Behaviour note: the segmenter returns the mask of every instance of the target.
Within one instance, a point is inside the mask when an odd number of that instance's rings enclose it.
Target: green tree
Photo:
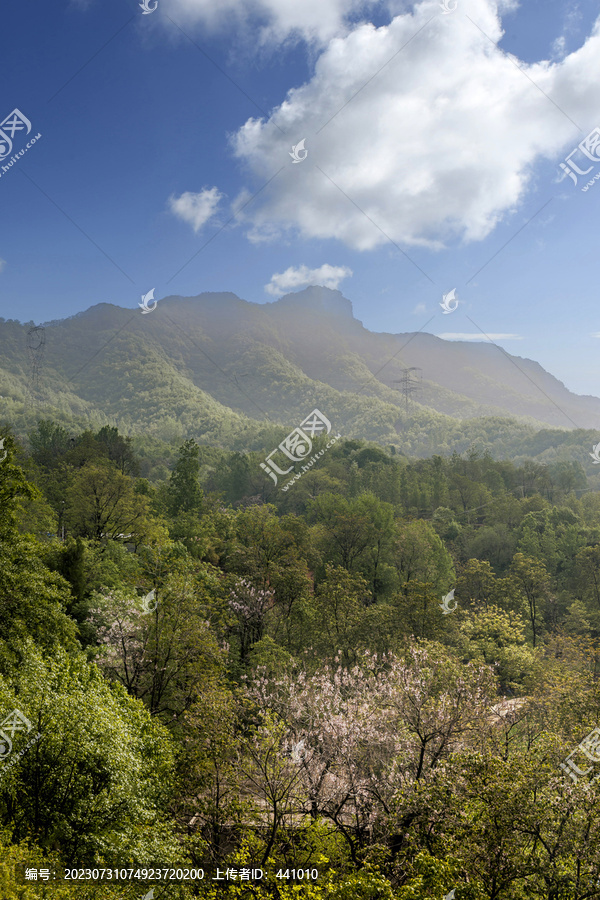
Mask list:
[[[509,580],[520,594],[525,598],[531,627],[534,647],[536,646],[538,636],[540,632],[542,613],[541,606],[550,599],[550,579],[545,566],[541,561],[527,557],[521,553],[516,553],[511,566]]]
[[[348,500],[332,494],[322,494],[310,504],[311,515],[319,526],[322,535],[321,542],[325,558],[330,562],[339,564],[348,571],[356,571],[357,565],[373,538],[372,524],[365,506],[356,500]]]
[[[202,509],[203,501],[203,492],[199,482],[200,466],[200,451],[196,442],[190,438],[179,449],[179,456],[170,477],[167,495],[168,509],[170,517],[175,517],[182,513],[190,513],[198,515]]]
[[[69,432],[61,425],[51,420],[39,420],[36,429],[31,432],[28,437],[32,452],[33,459],[41,466],[48,468],[55,467],[69,450],[71,445]]]
[[[398,522],[396,544],[394,550],[394,562],[402,590],[406,591],[408,584],[412,581],[432,584],[437,592],[447,592],[452,585],[455,576],[452,558],[430,523],[420,520]]]
[[[120,435],[116,427],[106,425],[99,430],[96,436],[98,442],[103,448],[108,459],[115,464],[118,469],[122,474],[129,475],[137,475],[139,471],[139,464],[136,458],[133,450],[131,438]]]
[[[109,463],[93,465],[85,465],[78,470],[66,495],[67,506],[66,521],[74,535],[99,540],[104,539],[114,539],[125,536],[132,542],[138,544],[152,529],[152,522],[150,516],[150,506],[148,498],[136,492],[133,480],[120,472]]]
[[[32,724],[33,745],[0,778],[0,814],[14,842],[34,834],[40,847],[59,848],[67,860],[91,861],[99,857],[116,862],[134,858],[140,863],[153,861],[162,849],[166,858],[174,856],[175,842],[167,824],[162,825],[169,798],[173,764],[173,749],[166,730],[138,702],[128,697],[122,689],[107,686],[96,667],[85,663],[79,655],[69,658],[59,649],[52,660],[45,661],[32,645],[22,644],[19,668],[0,676],[0,708],[8,713],[16,707]],[[25,747],[28,735],[17,733],[15,751]]]

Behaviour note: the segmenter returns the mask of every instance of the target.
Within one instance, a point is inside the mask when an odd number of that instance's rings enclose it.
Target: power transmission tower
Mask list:
[[[400,390],[401,390],[405,401],[406,411],[408,412],[409,401],[421,388],[422,374],[419,376],[418,381],[411,373],[416,372],[423,373],[420,367],[411,367],[404,370],[402,377],[403,378],[393,381],[401,385]]]
[[[31,389],[39,389],[39,377],[41,369],[41,364],[44,356],[45,338],[45,329],[41,326],[34,326],[28,329],[27,336],[27,347],[30,363],[30,369]]]

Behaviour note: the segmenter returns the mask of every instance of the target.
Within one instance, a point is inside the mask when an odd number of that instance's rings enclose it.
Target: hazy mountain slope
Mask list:
[[[291,430],[316,405],[344,435],[395,444],[401,452],[419,455],[465,449],[473,444],[498,454],[519,455],[543,425],[553,428],[595,428],[600,421],[600,398],[576,396],[533,361],[509,356],[491,344],[450,343],[427,334],[374,334],[353,317],[351,303],[338,292],[316,286],[265,305],[249,303],[230,293],[206,293],[193,298],[167,297],[148,315],[103,303],[71,318],[47,324],[39,385],[31,384],[26,325],[0,320],[0,417],[25,431],[40,417],[53,417],[76,426],[113,422],[125,431],[171,440],[186,435],[240,449],[267,446]],[[406,410],[397,382],[406,366],[419,366],[422,372],[420,390]],[[557,432],[548,432],[536,449],[540,454],[562,442]]]

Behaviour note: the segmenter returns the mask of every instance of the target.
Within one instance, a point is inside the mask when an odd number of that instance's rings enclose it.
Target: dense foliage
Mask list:
[[[579,461],[508,463],[477,452],[413,460],[362,441],[340,440],[287,493],[277,489],[259,467],[264,454],[227,451],[186,440],[170,458],[136,452],[136,445],[111,425],[73,435],[54,421],[42,420],[22,444],[3,428],[6,457],[0,464],[0,719],[19,709],[40,736],[16,761],[0,759],[0,886],[2,899],[74,896],[63,886],[22,886],[14,865],[199,865],[319,868],[320,881],[299,886],[270,875],[260,887],[231,883],[228,895],[353,900],[440,900],[453,889],[457,900],[581,900],[593,896],[600,869],[597,784],[570,779],[559,766],[600,720],[600,501]],[[142,897],[141,886],[79,886],[80,898]],[[217,898],[223,888],[175,886],[164,896]],[[16,732],[15,752],[26,744],[26,736]],[[441,600],[454,589],[450,613]]]

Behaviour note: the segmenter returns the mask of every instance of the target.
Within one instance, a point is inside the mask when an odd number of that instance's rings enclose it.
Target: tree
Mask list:
[[[253,808],[241,799],[239,762],[242,737],[240,717],[241,704],[229,689],[217,683],[203,685],[202,695],[197,697],[183,717],[183,737],[178,765],[178,793],[175,808],[181,830],[193,829],[199,837],[199,857],[195,862],[203,862],[205,846],[211,859],[219,864],[229,850],[232,836],[243,832]]]
[[[541,561],[527,557],[523,553],[518,553],[514,556],[510,571],[509,579],[516,589],[526,600],[533,637],[533,644],[535,648],[539,630],[538,626],[540,617],[540,603],[550,600],[550,580],[546,568]]]
[[[230,593],[229,605],[238,622],[237,631],[240,642],[240,661],[243,666],[245,662],[249,651],[254,644],[263,638],[265,614],[273,607],[274,601],[273,591],[255,587],[247,579],[237,579]]]
[[[34,460],[41,466],[48,468],[54,468],[71,447],[70,436],[67,430],[61,425],[51,420],[39,420],[36,429],[29,434],[28,438]]]
[[[382,502],[373,493],[364,493],[359,498],[355,506],[369,519],[371,526],[371,531],[368,549],[361,560],[360,569],[367,579],[371,588],[371,599],[373,603],[391,593],[397,584],[397,580],[393,565],[393,550],[396,533],[393,508],[391,504]]]
[[[397,530],[398,535],[394,551],[394,564],[397,570],[402,590],[406,591],[408,583],[412,580],[432,584],[437,592],[449,590],[455,576],[452,558],[432,526],[423,520],[414,520],[398,523]]]
[[[578,552],[576,557],[575,572],[575,577],[579,588],[582,592],[583,597],[587,600],[592,602],[596,610],[600,612],[600,543],[590,547],[586,547]]]
[[[201,691],[203,685],[218,676],[222,667],[221,651],[207,621],[207,611],[189,576],[185,574],[174,573],[166,576],[154,590],[154,595],[145,606],[132,592],[117,590],[96,597],[96,605],[89,616],[97,627],[98,663],[107,676],[123,685],[127,692],[145,703],[153,715],[160,715],[171,728],[178,726],[179,720]]]
[[[505,694],[522,693],[529,678],[533,675],[535,668],[535,656],[531,648],[527,645],[525,635],[526,622],[517,613],[505,611],[490,603],[483,609],[463,620],[460,624],[460,632],[464,639],[460,641],[463,651],[463,659],[494,665],[500,689]]]
[[[486,560],[469,559],[462,569],[457,579],[456,590],[459,597],[465,602],[470,602],[476,609],[487,608],[488,604],[493,601],[497,590],[496,579],[490,563]]]
[[[179,449],[179,456],[169,480],[168,493],[168,509],[170,517],[175,517],[181,513],[191,513],[198,515],[202,509],[203,499],[203,492],[199,482],[200,465],[199,456],[199,448],[195,440],[189,439]]]
[[[322,544],[325,555],[328,561],[342,565],[349,572],[355,570],[357,564],[373,537],[372,525],[364,505],[356,501],[350,501],[332,494],[323,494],[310,503],[311,514],[318,524],[323,535]]]
[[[5,449],[9,453],[0,465],[0,639],[17,642],[29,636],[37,643],[53,649],[58,644],[74,648],[76,628],[64,611],[71,599],[67,582],[43,563],[40,546],[34,538],[20,535],[18,528],[20,512],[27,502],[40,496],[40,491],[27,481],[21,468],[12,463],[13,441],[9,435],[5,440]]]
[[[419,647],[411,644],[403,658],[390,655],[380,658],[365,652],[351,669],[332,662],[310,673],[301,669],[270,682],[258,672],[248,689],[265,722],[274,715],[287,723],[287,743],[299,769],[299,780],[295,788],[299,810],[315,819],[325,816],[345,839],[353,862],[370,841],[402,845],[403,835],[414,818],[415,783],[432,781],[434,774],[461,746],[476,744],[494,695],[494,681],[489,668],[454,661],[439,644]],[[391,833],[392,806],[396,808],[397,834]]]
[[[120,472],[126,475],[137,475],[139,471],[139,464],[133,451],[131,438],[120,435],[117,428],[106,425],[101,428],[96,435],[98,443],[103,447],[109,460],[114,463]]]
[[[26,478],[23,469],[14,462],[17,446],[10,432],[2,437],[3,447],[2,454],[3,458],[0,464],[0,539],[7,540],[13,537],[18,531],[19,516],[29,500],[39,499],[41,495],[39,489],[29,482]]]
[[[352,574],[342,567],[327,565],[325,575],[309,605],[309,618],[311,622],[310,635],[305,635],[305,640],[310,642],[320,658],[332,658],[340,654],[346,664],[354,661],[359,647],[369,643],[364,627],[366,601],[368,597],[368,587],[365,579],[360,574]]]
[[[174,856],[175,844],[167,826],[159,824],[166,810],[173,762],[173,749],[166,730],[137,702],[120,689],[107,686],[97,668],[76,655],[69,658],[59,649],[52,660],[44,660],[31,644],[22,644],[20,664],[10,675],[0,674],[0,709],[8,711],[16,708],[32,723],[33,744],[0,780],[0,814],[14,842],[34,834],[40,847],[60,849],[65,858],[89,863],[101,856],[106,860],[136,859],[138,864],[151,861],[163,850],[166,858]],[[26,734],[18,734],[15,750],[28,744]]]
[[[152,526],[149,514],[149,499],[143,495],[136,493],[132,479],[118,471],[109,463],[93,465],[84,465],[76,474],[66,496],[67,506],[66,521],[75,536],[87,537],[95,540],[114,539],[125,536],[136,545]]]

